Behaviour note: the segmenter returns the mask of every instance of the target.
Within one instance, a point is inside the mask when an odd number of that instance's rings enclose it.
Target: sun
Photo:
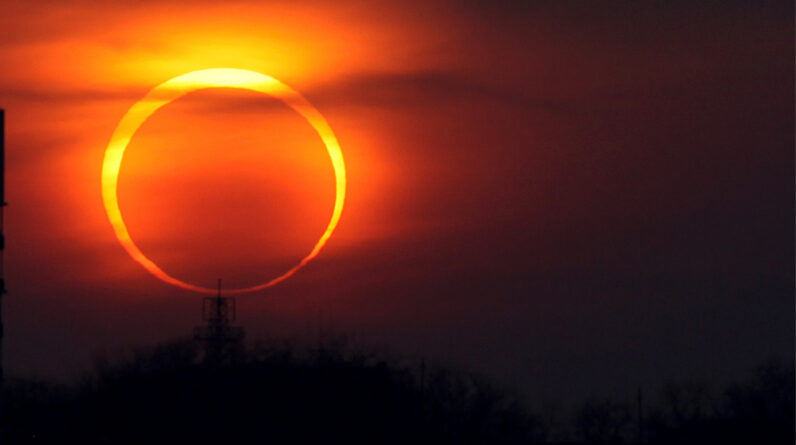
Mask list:
[[[106,149],[102,169],[102,196],[105,209],[116,236],[128,254],[154,276],[165,282],[187,290],[214,295],[217,290],[188,283],[172,277],[142,253],[130,236],[119,208],[117,192],[118,177],[125,150],[138,128],[159,108],[193,91],[210,88],[238,88],[260,92],[280,100],[306,119],[322,139],[334,169],[336,193],[332,215],[325,230],[309,253],[297,264],[282,274],[266,282],[252,287],[224,290],[228,293],[242,293],[262,290],[287,279],[318,255],[337,226],[343,209],[346,191],[346,175],[344,159],[338,142],[330,126],[320,112],[299,93],[276,79],[253,71],[227,68],[219,68],[195,71],[175,77],[156,86],[130,108],[120,121],[113,133]]]

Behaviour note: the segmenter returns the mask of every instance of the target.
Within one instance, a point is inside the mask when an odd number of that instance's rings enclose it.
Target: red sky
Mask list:
[[[422,356],[485,373],[538,397],[578,396],[596,390],[619,395],[670,377],[734,378],[770,355],[793,355],[793,145],[793,10],[790,2],[607,2],[430,2],[409,6],[404,2],[194,2],[190,8],[176,2],[4,2],[0,19],[0,105],[7,113],[6,281],[6,362],[11,373],[69,377],[88,367],[95,352],[149,344],[187,334],[200,320],[200,296],[158,282],[126,254],[116,240],[101,205],[100,172],[105,146],[123,113],[157,83],[195,69],[222,67],[249,69],[273,76],[301,92],[325,115],[340,141],[348,169],[349,193],[340,225],[319,257],[289,280],[267,291],[238,297],[240,320],[252,339],[275,336],[312,340],[319,331],[347,333],[363,344],[388,349],[412,360]],[[164,108],[142,126],[127,151],[119,182],[119,201],[131,233],[143,251],[176,277],[209,287],[221,276],[229,286],[247,286],[271,279],[308,253],[329,218],[334,195],[332,170],[319,139],[298,115],[276,102],[239,90],[197,92]]]

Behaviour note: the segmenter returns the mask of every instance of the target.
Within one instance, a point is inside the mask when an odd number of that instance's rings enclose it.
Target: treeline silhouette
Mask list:
[[[94,372],[70,386],[19,378],[8,380],[5,390],[6,443],[47,443],[114,444],[150,443],[293,444],[347,443],[392,444],[508,444],[569,443],[730,444],[741,443],[792,444],[794,440],[794,371],[791,363],[774,362],[763,365],[747,380],[714,393],[707,385],[692,383],[667,384],[662,388],[654,404],[647,404],[639,424],[635,403],[590,400],[581,404],[562,426],[549,416],[528,411],[518,396],[472,374],[435,366],[405,366],[382,355],[355,350],[338,341],[305,348],[282,345],[260,345],[239,354],[235,363],[215,364],[201,362],[201,351],[190,341],[176,341],[118,359],[98,359]]]
[[[786,364],[778,360],[771,360],[757,368],[745,382],[731,384],[717,391],[704,381],[669,382],[662,386],[652,402],[641,406],[643,414],[639,416],[637,402],[621,403],[609,400],[599,401],[590,400],[582,404],[574,417],[572,430],[581,443],[610,444],[634,443],[655,444],[793,444],[795,436],[795,405],[794,368],[792,363]]]

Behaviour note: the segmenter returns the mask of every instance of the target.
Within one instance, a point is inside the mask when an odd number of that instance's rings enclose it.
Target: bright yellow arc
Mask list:
[[[332,215],[325,230],[309,254],[287,272],[265,283],[247,288],[224,290],[229,293],[240,293],[261,290],[285,280],[318,255],[338,224],[343,208],[346,191],[346,174],[342,153],[333,131],[319,111],[297,92],[274,78],[253,71],[223,68],[195,71],[171,79],[155,87],[143,98],[129,109],[117,126],[106,149],[102,171],[102,196],[107,215],[118,239],[130,256],[156,277],[170,284],[192,291],[211,294],[217,290],[186,283],[169,275],[142,253],[131,238],[123,219],[118,203],[117,190],[118,177],[125,150],[136,131],[156,110],[190,92],[202,89],[223,87],[247,89],[263,93],[280,100],[306,119],[319,135],[326,147],[335,173],[336,195]]]

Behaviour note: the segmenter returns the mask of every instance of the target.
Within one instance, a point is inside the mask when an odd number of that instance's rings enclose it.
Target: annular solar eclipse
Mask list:
[[[324,143],[334,170],[336,191],[334,205],[331,217],[326,228],[310,252],[294,266],[282,274],[263,283],[251,287],[225,290],[226,293],[245,293],[264,289],[287,279],[318,255],[337,226],[343,209],[346,191],[346,176],[344,160],[339,144],[331,128],[321,113],[298,92],[272,77],[249,70],[220,68],[195,71],[175,77],[156,86],[130,108],[120,121],[112,135],[105,152],[102,170],[102,194],[105,210],[118,240],[130,256],[154,276],[167,283],[192,291],[209,294],[215,293],[216,289],[204,287],[185,282],[169,275],[139,249],[131,237],[126,226],[119,206],[117,192],[118,177],[125,150],[138,128],[159,108],[193,91],[210,88],[239,88],[263,93],[283,102],[304,118],[316,131]]]

